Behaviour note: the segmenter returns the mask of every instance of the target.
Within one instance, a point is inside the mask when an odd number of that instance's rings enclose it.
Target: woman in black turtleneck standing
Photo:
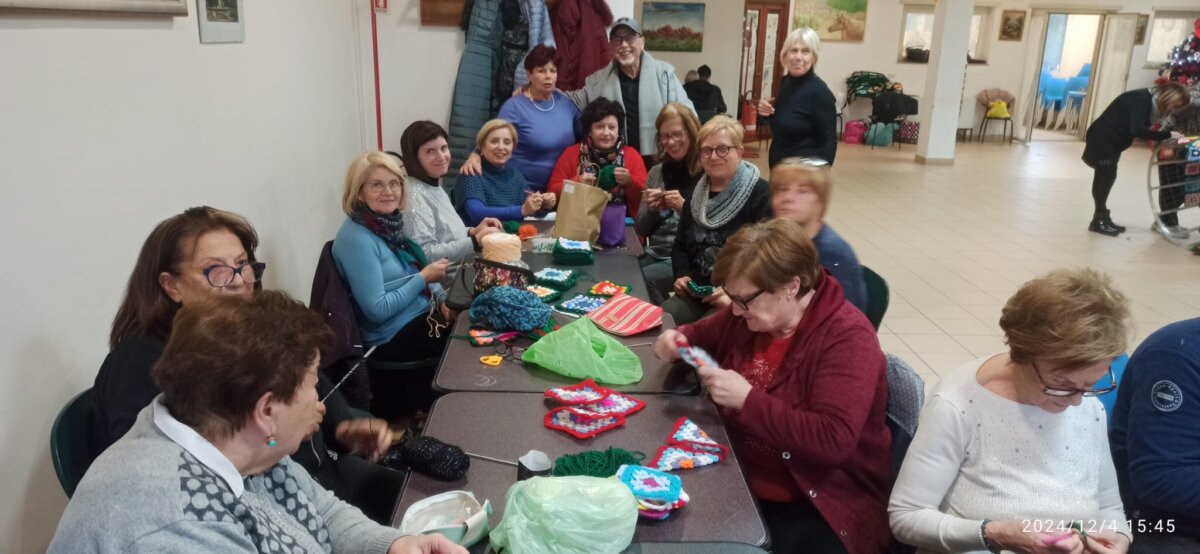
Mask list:
[[[772,133],[772,141],[769,153],[769,163],[772,167],[785,158],[794,157],[816,157],[833,163],[837,147],[836,104],[835,97],[823,80],[813,72],[820,51],[820,40],[816,32],[806,27],[793,30],[785,39],[780,58],[786,74],[781,81],[778,97],[760,100],[758,114],[768,120]]]

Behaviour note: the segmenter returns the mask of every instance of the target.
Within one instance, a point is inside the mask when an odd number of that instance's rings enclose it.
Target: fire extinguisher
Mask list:
[[[758,115],[757,106],[753,99],[753,91],[746,91],[742,97],[743,102],[742,106],[741,123],[746,132],[756,132]]]

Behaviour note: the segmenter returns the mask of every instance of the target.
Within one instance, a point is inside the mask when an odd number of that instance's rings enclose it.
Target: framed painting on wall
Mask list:
[[[239,43],[245,41],[245,33],[243,4],[244,0],[197,0],[199,28],[201,43]]]
[[[460,25],[465,7],[465,0],[420,0],[420,23],[424,26],[449,26],[456,27]]]
[[[999,36],[999,40],[1006,41],[1021,41],[1023,36],[1023,31],[1025,26],[1026,12],[1023,10],[1005,10],[1002,12]]]
[[[862,42],[864,38],[868,4],[868,0],[795,0],[792,15],[792,29],[808,27],[816,31],[822,42]]]
[[[132,13],[149,15],[187,16],[187,0],[0,0],[0,10],[9,9],[59,10],[72,11],[92,11],[116,13]]]
[[[705,4],[697,3],[667,2],[644,2],[642,16],[642,33],[645,38],[645,49],[655,51],[702,52],[705,14]]]

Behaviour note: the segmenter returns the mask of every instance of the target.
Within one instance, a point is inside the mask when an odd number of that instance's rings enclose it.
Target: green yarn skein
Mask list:
[[[553,474],[560,477],[567,476],[585,476],[605,478],[614,476],[620,466],[628,464],[639,465],[645,458],[645,454],[641,452],[633,452],[618,448],[611,447],[603,451],[586,451],[576,454],[570,454],[561,456],[555,460]]]
[[[614,175],[615,165],[611,164],[600,169],[600,170],[597,176],[597,184],[602,190],[611,191],[616,186],[615,173]]]

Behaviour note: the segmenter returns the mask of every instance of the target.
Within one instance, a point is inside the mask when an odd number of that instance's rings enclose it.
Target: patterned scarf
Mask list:
[[[624,167],[623,141],[619,137],[612,149],[601,149],[595,146],[591,137],[587,135],[580,146],[580,153],[579,170],[580,175],[591,175],[596,177],[596,184],[602,189],[613,194],[609,204],[625,204],[623,187],[616,184],[613,170],[618,167]]]
[[[739,165],[726,188],[714,197],[710,198],[710,181],[707,175],[703,176],[696,185],[691,200],[692,215],[696,223],[703,228],[710,230],[722,227],[730,222],[741,210],[749,198],[760,176],[760,172],[757,167],[743,160]]]
[[[380,215],[370,210],[366,203],[359,201],[354,204],[354,210],[350,215],[351,220],[361,225],[383,240],[392,250],[404,265],[414,265],[418,270],[423,269],[428,263],[421,248],[410,239],[403,234],[403,212],[398,210],[394,213],[389,215]]]

